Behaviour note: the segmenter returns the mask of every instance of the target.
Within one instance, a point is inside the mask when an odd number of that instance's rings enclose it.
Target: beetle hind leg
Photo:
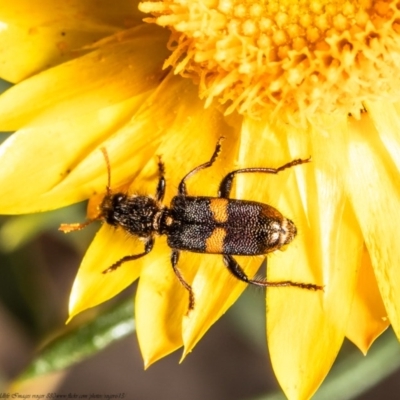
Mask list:
[[[231,255],[224,255],[223,257],[224,263],[227,267],[230,272],[238,279],[244,282],[258,286],[265,287],[286,287],[290,286],[308,290],[323,290],[323,287],[319,285],[306,283],[297,282],[289,281],[278,281],[272,282],[262,279],[252,279],[248,277],[242,268],[237,262]]]
[[[229,198],[232,187],[233,181],[236,175],[242,173],[262,173],[277,174],[282,171],[286,169],[291,168],[295,166],[310,162],[311,158],[306,159],[296,159],[281,166],[277,168],[256,167],[254,168],[246,168],[235,170],[227,174],[222,180],[220,184],[219,189],[218,196],[224,198]]]

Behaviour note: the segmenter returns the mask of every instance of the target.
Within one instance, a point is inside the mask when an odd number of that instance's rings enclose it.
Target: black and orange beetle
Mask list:
[[[238,169],[228,173],[222,180],[219,186],[218,197],[198,196],[188,196],[186,184],[187,179],[202,169],[211,167],[217,158],[221,148],[221,138],[218,142],[212,156],[209,161],[198,166],[185,175],[179,184],[177,194],[172,200],[169,207],[162,203],[164,197],[166,185],[164,165],[160,158],[158,163],[159,177],[155,197],[148,195],[134,195],[123,193],[112,193],[110,186],[110,165],[106,150],[102,149],[107,164],[108,174],[108,183],[105,196],[99,208],[99,216],[82,224],[62,224],[60,230],[67,232],[82,229],[94,220],[101,220],[112,226],[122,229],[131,235],[145,239],[143,253],[125,256],[102,272],[105,273],[112,272],[126,262],[135,260],[144,256],[152,250],[156,235],[166,235],[168,245],[172,249],[171,258],[172,267],[178,279],[189,294],[189,310],[193,309],[195,303],[193,291],[177,267],[180,251],[222,255],[224,263],[233,276],[244,282],[264,287],[273,287],[292,286],[310,290],[321,290],[321,286],[315,284],[286,281],[270,282],[266,280],[249,278],[233,256],[238,255],[263,255],[279,249],[293,240],[297,233],[297,229],[292,221],[286,218],[277,210],[269,205],[254,201],[231,199],[230,194],[234,177],[241,173],[263,173],[276,174],[286,169],[309,162],[311,159],[296,159],[277,168],[248,168]]]

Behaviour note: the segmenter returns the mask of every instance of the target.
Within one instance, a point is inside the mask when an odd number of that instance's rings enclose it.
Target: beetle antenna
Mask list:
[[[107,193],[107,195],[110,195],[111,193],[111,172],[110,163],[107,151],[105,147],[102,147],[100,150],[102,151],[106,164],[107,169],[107,173],[108,177],[106,189]]]

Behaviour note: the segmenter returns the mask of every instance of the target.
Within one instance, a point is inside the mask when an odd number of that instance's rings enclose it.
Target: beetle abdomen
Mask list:
[[[220,198],[204,197],[175,196],[172,201],[170,210],[173,221],[168,231],[168,243],[170,247],[177,249],[203,253],[238,255],[260,255],[273,251],[292,241],[296,234],[296,229],[293,223],[284,217],[274,208],[265,204],[252,201]]]

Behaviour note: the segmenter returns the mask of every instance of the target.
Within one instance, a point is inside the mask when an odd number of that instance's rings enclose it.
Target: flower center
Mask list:
[[[141,11],[153,14],[144,21],[170,28],[172,32],[169,44],[172,53],[164,67],[172,66],[176,74],[192,78],[199,86],[199,93],[208,106],[215,97],[226,106],[225,113],[237,110],[242,114],[258,117],[268,112],[276,112],[290,118],[297,114],[307,118],[319,111],[331,113],[337,111],[358,115],[363,108],[361,102],[386,96],[399,101],[400,87],[400,3],[392,0],[166,0],[141,2],[139,6]]]

